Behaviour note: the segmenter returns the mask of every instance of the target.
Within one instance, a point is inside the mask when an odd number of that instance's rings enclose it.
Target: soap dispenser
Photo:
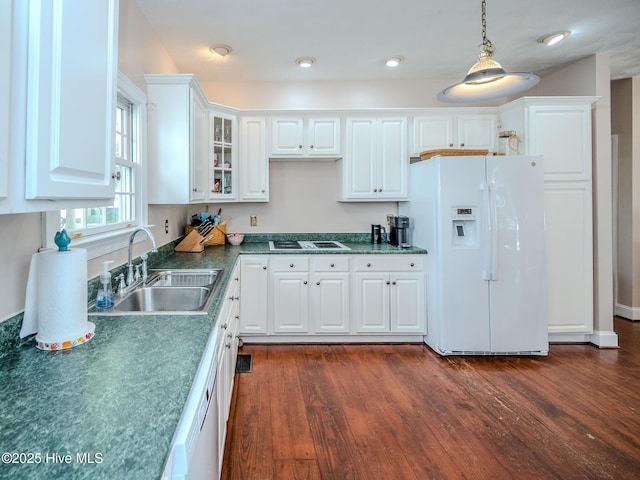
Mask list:
[[[107,309],[114,306],[114,297],[111,282],[111,274],[109,270],[109,265],[114,262],[111,260],[102,262],[103,270],[100,276],[100,282],[101,284],[98,291],[95,303],[96,309]]]

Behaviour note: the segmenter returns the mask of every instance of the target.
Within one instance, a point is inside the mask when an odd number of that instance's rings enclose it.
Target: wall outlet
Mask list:
[[[250,226],[254,227],[258,225],[257,215],[250,215]]]
[[[165,234],[168,234],[169,232],[169,223],[168,219],[165,219],[164,226]]]

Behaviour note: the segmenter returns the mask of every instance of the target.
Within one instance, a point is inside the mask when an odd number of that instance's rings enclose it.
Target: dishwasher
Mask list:
[[[216,389],[217,354],[216,349],[216,336],[220,330],[216,328],[212,333],[204,353],[172,442],[171,448],[162,476],[162,480],[182,480],[219,479],[218,412]]]

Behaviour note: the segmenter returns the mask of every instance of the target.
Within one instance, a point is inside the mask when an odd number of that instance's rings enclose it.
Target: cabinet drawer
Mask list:
[[[424,269],[424,264],[425,260],[424,255],[375,255],[373,256],[366,255],[362,256],[356,256],[355,261],[355,271],[385,271],[387,272],[420,270]]]
[[[348,257],[344,255],[340,256],[314,255],[311,260],[313,270],[322,272],[339,271],[349,271],[349,262]]]
[[[304,255],[289,255],[285,256],[279,256],[269,259],[271,271],[308,271],[309,263],[308,256]]]

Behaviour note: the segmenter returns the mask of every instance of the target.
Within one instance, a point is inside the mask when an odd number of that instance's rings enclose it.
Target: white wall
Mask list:
[[[451,84],[455,83],[459,80],[421,80],[387,81],[335,82],[326,81],[294,82],[266,82],[262,83],[248,82],[202,82],[201,86],[209,101],[245,110],[260,109],[349,109],[372,108],[419,108],[452,106],[435,100],[439,91]],[[499,101],[478,103],[473,106],[495,106],[504,103],[504,98]]]
[[[613,258],[617,263],[617,284],[616,313],[629,319],[640,320],[640,239],[640,224],[637,220],[640,216],[640,197],[637,186],[640,182],[640,149],[638,145],[640,138],[640,77],[612,82],[612,133],[618,136],[617,216],[615,220],[617,231],[617,258]]]
[[[309,232],[364,233],[369,232],[371,223],[386,224],[386,214],[397,214],[397,202],[367,203],[339,203],[338,163],[321,161],[307,162],[302,161],[288,162],[271,161],[270,166],[270,201],[266,203],[232,204],[218,204],[212,207],[210,211],[223,207],[222,217],[232,217],[227,228],[228,232],[258,233],[269,232],[305,233]],[[250,227],[250,215],[258,215],[258,227]],[[194,206],[190,210],[194,212],[199,210]]]

